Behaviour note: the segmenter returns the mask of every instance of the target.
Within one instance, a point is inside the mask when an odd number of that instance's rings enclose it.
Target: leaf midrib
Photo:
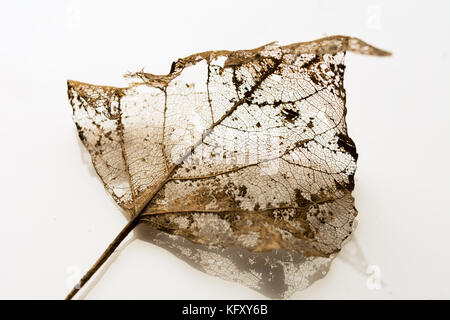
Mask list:
[[[245,93],[243,98],[236,102],[220,119],[215,122],[204,132],[199,140],[188,149],[185,153],[168,171],[164,179],[154,188],[149,188],[149,190],[133,200],[135,209],[132,219],[133,220],[139,219],[144,211],[152,201],[156,195],[171,179],[172,174],[183,164],[196,149],[198,147],[203,143],[204,139],[208,137],[218,125],[228,118],[238,107],[246,102],[269,76],[274,73],[282,62],[282,56],[278,59],[268,57],[274,64],[267,72],[262,75],[252,88]],[[130,179],[130,187],[133,191],[132,182]],[[123,137],[120,143],[124,145]],[[140,199],[144,199],[141,203]]]

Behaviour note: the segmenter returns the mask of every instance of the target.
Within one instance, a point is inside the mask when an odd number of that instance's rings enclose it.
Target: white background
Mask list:
[[[2,144],[0,162],[1,229],[0,236],[0,298],[64,298],[76,270],[86,271],[127,221],[102,186],[78,141],[66,93],[66,80],[70,79],[99,84],[124,85],[121,74],[143,68],[150,73],[166,74],[173,60],[197,52],[215,49],[237,49],[252,48],[276,40],[283,44],[310,40],[327,35],[340,34],[355,36],[394,54],[392,58],[378,58],[348,54],[345,84],[348,95],[348,127],[360,155],[354,194],[359,215],[355,238],[365,257],[354,260],[378,267],[384,287],[371,291],[367,285],[368,273],[358,272],[355,264],[336,259],[328,275],[304,291],[293,295],[294,299],[327,298],[450,298],[449,254],[450,232],[450,128],[449,59],[450,1],[279,1],[141,1],[18,1],[3,3],[0,12],[0,135]],[[264,298],[260,294],[248,288],[201,273],[162,249],[140,240],[132,240],[127,244],[80,298]]]

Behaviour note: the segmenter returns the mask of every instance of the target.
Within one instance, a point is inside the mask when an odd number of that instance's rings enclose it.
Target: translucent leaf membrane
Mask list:
[[[354,38],[337,36],[280,47],[273,43],[252,50],[230,51],[211,51],[192,55],[174,62],[169,74],[160,76],[142,72],[125,75],[131,80],[129,87],[119,88],[92,85],[74,81],[68,81],[69,95],[79,136],[88,150],[98,174],[118,205],[134,219],[151,226],[152,241],[168,249],[206,272],[247,285],[273,297],[286,297],[324,275],[334,254],[340,250],[343,242],[352,232],[352,224],[357,213],[352,195],[357,156],[355,145],[348,135],[345,119],[344,60],[346,51],[381,56],[390,54]]]

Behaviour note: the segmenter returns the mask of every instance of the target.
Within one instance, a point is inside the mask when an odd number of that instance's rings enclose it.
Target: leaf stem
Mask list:
[[[139,215],[138,215],[130,221],[121,231],[106,249],[100,257],[96,262],[86,273],[80,280],[73,288],[66,297],[65,300],[71,300],[75,295],[89,280],[96,272],[107,260],[112,254],[115,250],[131,231],[138,225],[139,221]]]

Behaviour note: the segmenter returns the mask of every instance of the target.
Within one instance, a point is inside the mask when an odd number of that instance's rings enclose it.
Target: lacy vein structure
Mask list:
[[[345,51],[377,56],[391,55],[356,38],[333,36],[313,41],[280,46],[273,43],[251,50],[229,51],[210,51],[191,55],[173,63],[167,75],[155,75],[142,71],[125,75],[131,80],[129,86],[121,88],[68,81],[68,92],[79,137],[89,152],[94,166],[106,189],[131,220],[80,283],[82,287],[136,225],[145,224],[160,232],[153,240],[209,273],[242,283],[273,297],[285,297],[307,286],[326,272],[333,255],[340,250],[343,242],[352,233],[352,224],[357,213],[352,195],[357,157],[355,144],[347,134],[346,115],[346,93],[343,87]],[[78,291],[75,287],[68,299]]]

